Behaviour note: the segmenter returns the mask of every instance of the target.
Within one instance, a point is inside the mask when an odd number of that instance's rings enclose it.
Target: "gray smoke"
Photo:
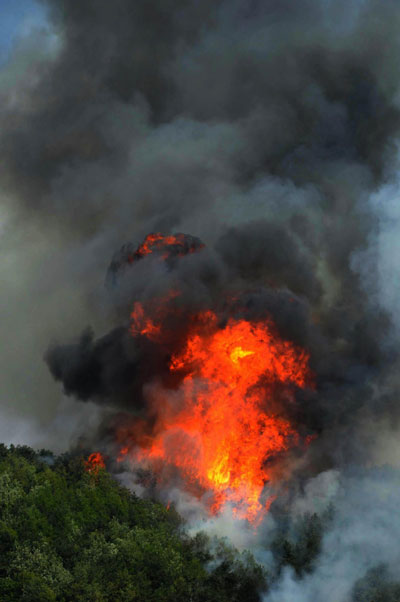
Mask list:
[[[127,335],[127,325],[133,300],[147,302],[177,286],[181,292],[178,302],[187,312],[213,306],[222,318],[229,313],[272,317],[281,335],[308,349],[317,379],[317,392],[298,393],[296,407],[288,410],[301,431],[319,435],[304,457],[295,459],[296,482],[290,507],[297,508],[309,480],[324,474],[338,474],[338,515],[314,572],[299,582],[287,572],[271,600],[322,599],[345,561],[347,573],[334,602],[347,601],[354,583],[375,564],[367,546],[356,554],[352,542],[377,519],[374,511],[379,506],[381,530],[374,537],[380,558],[390,566],[400,550],[389,529],[397,484],[396,443],[398,424],[399,265],[398,148],[400,121],[400,7],[394,0],[332,1],[327,0],[275,1],[119,0],[113,1],[46,0],[49,24],[19,40],[0,74],[0,182],[3,205],[1,325],[2,345],[0,355],[3,438],[58,447],[104,434],[102,416],[144,408],[143,388],[157,374],[163,380],[163,354]],[[112,257],[125,242],[136,248],[148,232],[184,232],[203,240],[205,248],[168,265],[149,256],[125,270],[115,287],[104,287],[105,273]],[[64,397],[42,360],[44,354],[55,379],[63,383]],[[392,470],[373,472],[375,464],[391,463]],[[237,305],[227,310],[223,300],[237,295]],[[358,517],[351,508],[362,500],[366,504]],[[379,499],[380,488],[388,492],[389,502]],[[330,557],[334,548],[345,551],[337,559]]]

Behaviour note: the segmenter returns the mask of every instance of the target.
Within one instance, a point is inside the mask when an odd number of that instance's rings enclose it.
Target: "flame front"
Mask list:
[[[286,419],[277,414],[275,400],[277,390],[284,390],[287,398],[291,397],[295,387],[305,387],[311,383],[307,352],[278,336],[271,322],[251,322],[244,319],[229,319],[221,328],[215,313],[208,311],[197,316],[189,330],[181,350],[172,354],[168,366],[170,373],[179,379],[179,388],[172,393],[162,388],[154,388],[153,394],[157,418],[151,437],[136,438],[132,446],[124,446],[120,458],[131,452],[136,461],[145,462],[157,473],[162,474],[168,466],[177,468],[189,488],[212,493],[211,512],[217,512],[226,504],[231,505],[237,517],[257,522],[272,500],[263,499],[264,486],[272,477],[267,463],[300,442],[298,434]],[[152,329],[144,318],[141,336],[156,338],[162,326],[152,322]],[[133,318],[137,317],[138,307],[136,303]],[[126,433],[122,438],[126,444]]]

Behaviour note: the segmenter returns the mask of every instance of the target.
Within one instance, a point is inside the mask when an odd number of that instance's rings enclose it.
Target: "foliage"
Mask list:
[[[353,591],[352,602],[400,602],[400,583],[391,580],[386,567],[382,565],[378,566],[369,570],[364,577],[357,582]]]
[[[7,448],[0,444],[0,601],[48,602],[52,601],[113,602],[258,602],[261,590],[266,588],[266,574],[248,553],[240,554],[224,542],[212,546],[204,533],[190,538],[184,531],[181,520],[175,511],[152,501],[140,499],[117,483],[104,469],[91,473],[85,471],[83,459],[69,454],[56,458],[47,450],[36,452],[25,446]]]
[[[321,550],[322,539],[325,531],[328,527],[333,517],[333,511],[331,507],[323,515],[311,514],[306,514],[298,518],[297,522],[292,523],[288,517],[281,522],[272,545],[272,550],[279,574],[284,566],[291,566],[298,577],[302,577],[303,575],[312,571],[316,560]]]

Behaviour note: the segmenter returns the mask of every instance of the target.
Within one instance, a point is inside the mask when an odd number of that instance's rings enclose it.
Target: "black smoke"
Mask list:
[[[347,458],[359,452],[350,435],[357,427],[360,411],[371,405],[373,383],[393,360],[387,351],[376,344],[378,337],[388,337],[388,320],[381,314],[358,307],[337,308],[325,314],[322,298],[322,288],[315,274],[316,268],[311,255],[304,252],[293,234],[267,221],[260,220],[224,230],[211,251],[198,242],[196,253],[192,253],[189,245],[185,254],[164,258],[158,253],[140,256],[140,261],[130,259],[136,257],[135,244],[128,243],[115,255],[108,269],[107,278],[111,299],[115,294],[121,325],[96,340],[91,329],[86,329],[75,343],[51,345],[45,357],[53,377],[63,384],[64,392],[83,401],[93,401],[104,406],[152,421],[156,409],[146,401],[147,387],[156,381],[171,390],[179,385],[179,379],[170,378],[168,365],[171,356],[181,350],[192,319],[200,311],[211,309],[217,313],[221,326],[230,318],[258,321],[272,321],[280,336],[310,352],[310,366],[315,376],[316,390],[297,391],[297,403],[284,409],[284,413],[303,435],[319,435],[315,445],[318,471],[342,463],[344,450]],[[150,317],[157,317],[160,310],[164,333],[161,339],[154,340],[131,330],[130,313],[138,300]],[[155,298],[149,296],[147,282],[153,278],[160,279]],[[345,433],[345,439],[338,451],[331,439],[342,438]],[[177,296],[167,297],[171,290],[177,290]],[[382,398],[380,408],[373,411],[385,412]]]
[[[145,382],[166,370],[154,349],[143,349],[127,335],[130,307],[136,299],[145,302],[175,286],[182,292],[179,301],[188,312],[210,307],[222,308],[224,300],[237,294],[249,317],[272,317],[281,335],[310,350],[312,367],[317,376],[318,394],[299,403],[299,419],[319,433],[343,428],[352,433],[363,407],[371,407],[373,383],[396,358],[394,350],[381,343],[388,338],[389,320],[379,308],[370,305],[358,273],[350,266],[353,253],[366,249],[374,224],[371,214],[363,208],[363,200],[383,182],[394,162],[400,113],[395,101],[397,64],[394,58],[397,41],[392,25],[398,15],[397,7],[370,2],[355,7],[351,15],[319,2],[304,2],[301,11],[290,3],[201,3],[148,4],[120,2],[115,5],[99,2],[94,12],[88,4],[52,3],[51,14],[62,34],[61,48],[34,88],[31,115],[20,121],[14,117],[4,131],[8,180],[14,192],[27,199],[20,186],[30,186],[29,203],[42,212],[51,207],[60,191],[59,216],[67,221],[80,204],[76,235],[88,237],[94,229],[104,233],[105,246],[133,229],[138,235],[114,256],[106,279],[118,290],[107,293],[118,325],[97,340],[86,331],[76,343],[53,345],[46,356],[49,367],[68,395],[122,408],[142,407]],[[163,228],[166,233],[183,224],[206,242],[207,251],[167,266],[147,257],[115,282],[148,228]],[[28,135],[33,150],[25,156],[23,180],[14,157],[20,157]],[[80,203],[81,187],[90,184],[84,204]],[[393,41],[392,52],[388,53],[387,37]]]
[[[144,302],[176,285],[182,293],[179,301],[189,310],[220,306],[231,295],[246,298],[247,312],[272,317],[283,336],[308,348],[318,383],[318,401],[303,400],[302,419],[321,434],[326,427],[352,429],[364,407],[373,413],[396,412],[389,390],[380,405],[371,400],[398,356],[389,342],[390,318],[377,304],[372,305],[353,257],[368,250],[377,225],[367,200],[394,173],[400,113],[397,101],[399,9],[395,2],[331,3],[314,0],[300,2],[152,2],[120,0],[112,4],[55,0],[46,4],[55,43],[31,58],[31,76],[17,78],[12,93],[3,85],[0,144],[3,185],[22,215],[58,232],[63,245],[75,245],[80,271],[75,285],[87,291],[87,273],[99,274],[96,289],[91,289],[93,314],[97,313],[96,295],[100,296],[101,313],[109,306],[110,332],[96,339],[87,329],[77,343],[53,344],[45,356],[54,377],[63,383],[65,394],[125,408],[131,398],[141,406],[143,383],[156,372],[149,358],[127,334],[129,307],[136,299]],[[145,260],[117,284],[118,292],[101,293],[100,275],[120,242],[133,241],[115,255],[108,274],[115,274],[149,231],[181,231],[205,240],[207,251],[185,257],[168,269],[153,258]],[[8,69],[18,70],[18,59],[27,52],[22,45]],[[378,274],[377,258],[369,258],[370,271]]]

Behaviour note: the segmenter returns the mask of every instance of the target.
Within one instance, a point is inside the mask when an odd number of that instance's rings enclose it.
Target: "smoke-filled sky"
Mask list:
[[[399,468],[398,424],[399,270],[398,141],[400,132],[400,5],[394,1],[176,0],[114,0],[43,0],[40,5],[5,3],[0,54],[1,327],[0,370],[1,395],[0,438],[6,442],[20,442],[63,450],[83,436],[96,438],[104,426],[103,412],[126,407],[128,388],[118,380],[130,364],[143,361],[121,335],[132,299],[148,300],[178,282],[186,303],[195,309],[216,305],[225,294],[240,294],[255,316],[271,315],[282,336],[306,348],[317,379],[316,393],[299,396],[295,419],[307,431],[318,433],[318,442],[300,468],[311,476],[304,500],[315,482],[329,488],[343,515],[350,516],[351,500],[361,504],[355,483],[360,479],[360,490],[371,491],[355,528],[366,532],[375,518],[378,483],[391,494],[382,503],[382,526],[396,507],[392,472],[379,473],[379,467],[389,464],[394,472]],[[151,231],[187,233],[204,241],[205,250],[184,258],[172,271],[149,259],[124,272],[112,291],[104,284],[111,259],[125,242],[136,248]],[[273,600],[346,599],[353,584],[373,563],[352,560],[350,543],[340,598],[326,598],[326,563],[341,571],[340,558],[323,557],[315,578],[300,586],[287,574]],[[388,547],[385,525],[374,537],[383,550]],[[400,548],[391,538],[389,563],[400,557]],[[143,372],[138,369],[132,391],[143,387]],[[343,523],[331,537],[339,539]]]

